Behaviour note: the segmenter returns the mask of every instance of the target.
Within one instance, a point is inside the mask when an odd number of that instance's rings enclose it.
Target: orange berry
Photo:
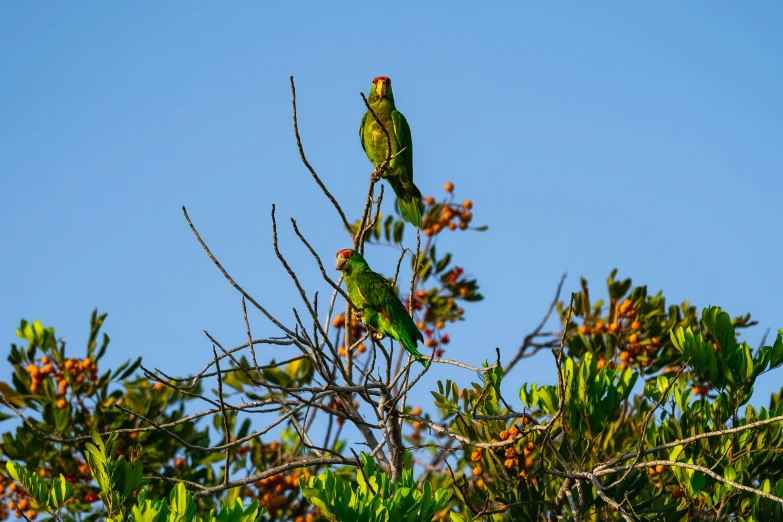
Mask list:
[[[466,230],[468,227],[468,223],[464,221],[462,221],[458,226],[460,230]]]
[[[584,335],[588,333],[588,327],[585,325],[581,325],[578,329],[579,332]]]
[[[448,229],[451,230],[455,230],[457,227],[456,223],[452,222],[449,222],[447,225]]]
[[[367,348],[365,344],[364,343],[360,343],[356,348],[357,352],[361,353],[365,353],[367,350]]]
[[[663,473],[665,468],[664,465],[658,465],[655,468],[657,474]]]
[[[432,228],[427,227],[423,229],[423,233],[427,236],[432,236],[433,233]]]
[[[472,213],[468,211],[466,211],[461,214],[460,218],[462,222],[469,223],[472,219]]]
[[[641,324],[638,320],[634,320],[631,325],[631,327],[633,330],[637,330],[641,329],[642,325]]]
[[[631,334],[628,339],[631,344],[636,343],[638,340],[638,334]]]
[[[599,333],[603,331],[605,326],[603,322],[602,321],[598,321],[595,326],[595,331]]]
[[[33,520],[37,517],[37,512],[31,509],[25,513],[25,515],[28,519]]]
[[[716,353],[720,351],[720,348],[717,342],[714,342],[712,343],[713,349]]]
[[[454,185],[452,182],[448,182],[444,184],[444,190],[447,192],[452,192],[454,189]]]
[[[461,296],[465,296],[467,295],[469,291],[467,287],[461,287],[459,291],[459,292]]]
[[[700,388],[698,385],[694,385],[692,389],[692,395],[698,395],[700,392]]]
[[[163,391],[165,387],[164,383],[158,382],[154,384],[153,389],[155,392],[159,393]]]
[[[533,458],[529,457],[528,456],[525,460],[525,468],[529,470],[532,469],[535,465],[535,461]]]
[[[460,308],[457,309],[457,314],[461,316],[462,315],[464,315],[464,309],[460,307]]]
[[[479,462],[482,460],[482,456],[480,451],[474,451],[471,455],[470,460],[475,463],[475,462]]]
[[[516,426],[512,426],[509,430],[509,435],[511,438],[515,437],[519,434],[519,430]]]
[[[67,405],[67,401],[65,399],[61,398],[62,399],[58,399],[56,403],[56,407],[59,409],[65,409]]]
[[[435,340],[431,338],[427,338],[424,342],[425,346],[432,348],[436,346],[437,344]]]
[[[412,423],[412,427],[416,430],[418,430],[422,427],[422,423],[419,421],[415,421]]]
[[[507,448],[505,452],[505,457],[507,458],[511,458],[516,457],[517,453],[515,449],[513,448]]]
[[[35,364],[31,364],[26,366],[26,371],[32,376],[37,376],[40,372],[40,371],[37,366],[33,365]]]
[[[629,366],[624,362],[617,366],[620,371],[624,371]]]
[[[533,451],[536,447],[535,443],[532,441],[528,441],[525,445],[525,449],[530,450],[528,451]]]
[[[620,325],[616,322],[615,322],[609,325],[609,330],[611,333],[615,333],[620,330]]]
[[[338,315],[334,318],[332,323],[333,327],[338,328],[342,328],[345,324],[345,319],[343,314],[339,314],[341,315]]]
[[[477,466],[472,469],[473,476],[481,476],[483,472],[483,469],[480,467],[482,466]]]
[[[418,406],[417,406],[412,409],[412,414],[418,416],[422,414],[422,408]]]
[[[442,228],[442,224],[440,223],[434,223],[431,228],[433,234],[437,234]]]
[[[504,430],[500,432],[499,437],[502,440],[507,440],[510,436],[509,432],[508,430]]]
[[[511,458],[504,460],[504,466],[509,469],[514,467],[516,464],[516,459]]]
[[[649,469],[648,467],[648,474],[651,476],[655,476],[656,474],[657,473],[655,468],[654,467],[650,467]]]
[[[418,290],[416,293],[416,297],[420,299],[422,299],[426,297],[427,293],[425,290]]]
[[[619,355],[619,359],[622,361],[628,361],[630,356],[629,352],[625,351],[621,351]]]
[[[17,509],[24,511],[25,510],[29,507],[29,501],[25,498],[21,498],[17,503]]]
[[[652,345],[654,346],[658,346],[660,343],[660,339],[657,337],[652,337],[651,340]]]
[[[49,364],[50,360],[48,357],[45,356],[41,358],[41,364],[45,365]]]
[[[518,476],[524,480],[527,478],[527,473],[524,469],[519,472]]]
[[[438,321],[437,321],[435,325],[436,329],[442,329],[446,326],[445,325],[444,321],[440,320]]]
[[[598,361],[597,362],[596,367],[599,371],[603,369],[605,367],[606,363],[606,361],[602,359]]]
[[[346,350],[344,347],[340,347],[338,350],[338,355],[342,357],[346,356],[347,354]]]
[[[430,196],[427,196],[425,200],[425,203],[427,206],[431,206],[435,204],[435,201],[434,197]]]
[[[480,479],[476,479],[474,483],[477,488],[480,488],[478,489],[484,488],[485,484],[483,480],[484,479],[478,478]]]
[[[473,205],[471,200],[466,200],[462,202],[462,207],[468,210],[472,209]]]

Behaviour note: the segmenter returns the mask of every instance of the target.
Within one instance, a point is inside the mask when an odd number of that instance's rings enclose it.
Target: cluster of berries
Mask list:
[[[346,413],[345,406],[339,398],[334,398],[334,400],[329,402],[326,406],[330,409],[344,413]],[[345,420],[343,417],[336,417],[336,424],[340,425],[344,424]],[[359,409],[360,405],[359,402],[354,400],[352,403],[354,409]]]
[[[626,299],[618,306],[616,319],[608,323],[599,320],[591,324],[584,324],[579,327],[579,332],[584,335],[599,335],[608,334],[616,336],[621,340],[621,349],[618,354],[619,368],[624,371],[629,365],[636,364],[645,367],[650,365],[661,346],[661,339],[655,336],[645,339],[641,331],[645,325],[636,316],[636,312],[630,299]],[[600,371],[607,363],[603,360],[599,360],[597,366]],[[615,363],[611,362],[610,366],[614,369]]]
[[[0,476],[0,496],[7,494],[10,499],[6,504],[0,506],[0,519],[7,519],[9,512],[13,512],[15,518],[22,518],[23,515],[31,520],[35,519],[37,515],[36,511],[32,509],[29,497],[25,491],[16,483],[10,479]]]
[[[366,328],[353,313],[351,316],[351,339],[357,340],[364,336],[366,332]],[[338,329],[344,329],[346,323],[344,314],[339,314],[332,320],[332,326]],[[353,346],[353,351],[361,354],[367,352],[367,346],[363,343]],[[347,351],[344,345],[338,349],[338,355],[343,357],[347,355]]]
[[[473,206],[470,200],[463,201],[461,205],[456,205],[450,202],[436,204],[435,197],[429,196],[424,201],[428,207],[433,207],[437,205],[437,210],[433,213],[427,212],[423,220],[423,233],[429,237],[437,234],[445,229],[454,230],[458,229],[465,230],[468,228],[473,216],[471,210]],[[447,182],[444,186],[445,191],[453,195],[454,186],[452,182]]]
[[[516,447],[498,447],[489,451],[502,452],[503,463],[506,468],[510,470],[519,469],[518,477],[523,480],[528,480],[528,474],[535,468],[536,462],[535,458],[537,446],[533,441],[526,441],[520,440]],[[481,465],[484,457],[481,451],[477,450],[471,453],[470,460],[475,465],[471,471],[475,478],[474,485],[478,488],[483,488],[485,484],[482,478],[484,471]],[[490,442],[495,443],[515,438],[519,435],[520,430],[516,425],[512,425],[509,429],[501,431],[498,435],[498,439],[493,438]],[[524,426],[531,421],[524,416],[519,422]],[[529,479],[533,485],[537,482],[535,477]]]
[[[44,380],[52,376],[54,377],[58,395],[62,396],[66,394],[70,382],[78,385],[86,381],[94,383],[98,380],[97,374],[98,368],[92,358],[76,359],[66,359],[62,362],[52,361],[49,357],[43,356],[38,364],[30,364],[25,368],[31,379],[30,392],[37,393],[40,389]],[[57,407],[61,409],[66,408],[67,402],[61,397],[57,402]]]
[[[422,437],[421,430],[423,428],[423,424],[419,421],[414,421],[411,423],[413,430],[410,436],[411,440],[418,443],[422,441]],[[418,416],[422,416],[422,407],[416,406],[410,410],[411,414]]]
[[[270,477],[258,480],[254,484],[258,491],[257,497],[260,506],[266,508],[270,513],[274,513],[278,510],[282,509],[287,506],[294,516],[293,522],[312,522],[317,517],[311,513],[305,514],[304,510],[308,509],[308,505],[299,503],[289,503],[288,496],[288,492],[298,489],[301,476],[308,482],[312,474],[305,470],[298,469],[288,473],[279,473]],[[245,493],[252,497],[252,490],[248,489]]]
[[[424,344],[429,348],[435,349],[435,357],[442,357],[445,351],[445,350],[442,346],[450,343],[450,337],[448,333],[441,332],[445,327],[445,322],[442,320],[438,320],[430,327],[423,321],[419,321],[417,324],[417,328],[422,331],[425,337]]]

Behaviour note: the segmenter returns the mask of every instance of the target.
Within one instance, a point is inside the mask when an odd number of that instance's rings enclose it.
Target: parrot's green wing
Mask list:
[[[413,178],[413,168],[412,140],[410,128],[406,119],[403,114],[394,109],[391,114],[394,132],[400,147],[405,150],[399,155],[403,159],[407,172],[407,182],[412,182]]]
[[[417,349],[417,340],[423,340],[423,337],[389,281],[379,274],[372,272],[366,272],[357,275],[356,281],[358,290],[365,305],[365,309],[371,309],[377,313],[377,324],[371,325],[382,333],[390,336],[399,341],[402,346],[415,357],[424,357]]]
[[[363,115],[360,127],[359,136],[360,134],[360,140],[362,147],[366,154],[366,152],[367,152],[365,144],[364,134],[366,122],[367,118],[369,114],[369,111]]]

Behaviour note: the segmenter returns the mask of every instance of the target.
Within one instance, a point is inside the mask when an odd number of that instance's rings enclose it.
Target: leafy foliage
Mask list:
[[[394,521],[419,522],[429,522],[435,514],[446,506],[451,495],[447,489],[441,488],[434,492],[428,482],[424,482],[422,489],[418,490],[411,469],[405,469],[393,488],[389,476],[376,470],[374,462],[368,455],[362,453],[363,471],[356,475],[356,486],[327,470],[307,481],[300,479],[303,496],[318,509],[326,519],[335,522],[346,520],[358,522],[390,522]]]

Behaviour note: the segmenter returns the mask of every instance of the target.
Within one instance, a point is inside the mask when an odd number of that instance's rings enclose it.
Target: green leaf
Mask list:
[[[706,479],[703,473],[697,470],[691,477],[690,484],[693,491],[698,491],[705,487],[706,483]]]
[[[47,504],[52,510],[56,510],[72,497],[72,489],[71,485],[61,473],[60,475],[53,480]]]

